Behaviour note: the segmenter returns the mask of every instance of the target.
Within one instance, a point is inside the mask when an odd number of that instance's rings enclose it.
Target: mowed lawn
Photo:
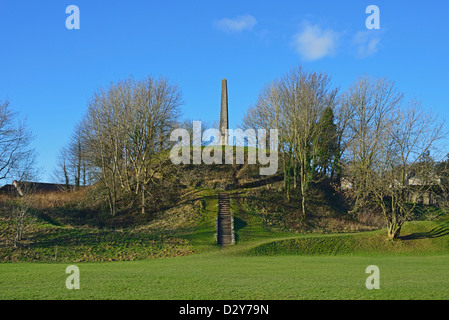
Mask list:
[[[66,267],[70,264],[56,263],[52,264],[38,263],[0,264],[0,299],[145,299],[188,300],[192,299],[205,300],[223,299],[228,300],[267,299],[272,300],[307,299],[449,299],[449,255],[413,256],[404,255],[392,256],[264,256],[258,257],[225,255],[214,253],[172,258],[125,262],[76,263],[80,270],[80,290],[70,290],[66,289]],[[368,290],[364,284],[368,276],[365,272],[368,265],[377,265],[380,271],[380,290]]]

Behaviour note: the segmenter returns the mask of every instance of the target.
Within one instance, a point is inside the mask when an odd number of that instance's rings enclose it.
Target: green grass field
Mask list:
[[[226,248],[220,248],[214,244],[214,223],[217,202],[213,194],[205,192],[201,208],[201,218],[195,226],[177,233],[177,241],[170,245],[170,235],[160,240],[160,235],[136,237],[128,232],[115,232],[81,233],[78,238],[73,236],[80,230],[71,228],[66,230],[75,240],[60,241],[60,262],[49,262],[50,258],[34,262],[0,263],[0,299],[133,299],[196,300],[244,300],[387,299],[449,299],[449,232],[447,215],[436,221],[409,222],[404,227],[401,240],[393,242],[387,241],[383,230],[359,233],[337,234],[288,234],[267,230],[258,216],[248,210],[243,210],[238,200],[231,203],[234,214],[237,244]],[[70,290],[66,288],[66,267],[73,264],[80,268],[80,290]],[[380,271],[380,290],[368,290],[364,284],[368,276],[365,272],[368,265],[377,265]],[[102,262],[85,262],[77,259],[81,251],[97,247],[103,248],[89,253],[101,258]],[[120,261],[108,262],[107,257],[126,256],[133,252],[133,247],[135,252],[143,252],[138,261]],[[35,254],[52,256],[54,248],[51,242],[33,248]],[[54,228],[41,223],[39,229]],[[150,240],[161,247],[147,245]],[[179,252],[179,256],[171,257],[174,253]],[[166,252],[165,256],[156,252]]]
[[[270,257],[241,257],[212,254],[205,255],[127,262],[79,263],[80,275],[80,290],[68,290],[65,286],[67,264],[32,264],[28,263],[14,264],[4,264],[0,266],[0,299],[162,299],[203,300],[224,299],[239,300],[266,299],[271,300],[308,299],[449,299],[449,256],[375,256],[369,257],[355,256],[292,256]],[[366,267],[373,264],[378,265],[380,272],[380,290],[369,290],[364,286],[368,274],[365,274]]]

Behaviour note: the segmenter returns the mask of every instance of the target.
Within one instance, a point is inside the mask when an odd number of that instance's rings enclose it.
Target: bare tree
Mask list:
[[[435,117],[423,111],[421,102],[413,100],[404,103],[404,95],[398,91],[394,83],[386,79],[371,79],[367,77],[362,77],[342,96],[342,106],[351,111],[346,138],[347,146],[345,154],[347,164],[345,175],[353,184],[353,189],[355,200],[353,211],[358,213],[360,209],[365,209],[371,204],[376,204],[383,213],[387,227],[388,238],[393,239],[398,238],[402,227],[416,207],[416,199],[429,192],[438,181],[433,161],[428,161],[430,152],[434,150],[435,144],[442,136],[442,123],[438,123]]]
[[[35,167],[36,153],[30,146],[32,139],[31,132],[27,129],[24,121],[18,120],[17,114],[10,109],[8,101],[0,102],[0,180],[13,180],[23,181],[36,176]],[[15,223],[16,233],[14,240],[14,244],[16,248],[23,237],[25,228],[30,217],[29,202],[24,200],[25,199],[22,195],[14,203],[10,212],[11,212]],[[24,188],[24,193],[28,194],[28,189]]]
[[[283,157],[284,177],[284,186],[289,200],[291,190],[298,187],[302,200],[301,206],[302,216],[307,215],[305,206],[308,198],[309,185],[315,177],[314,169],[319,164],[318,144],[320,133],[319,122],[326,108],[334,109],[337,90],[330,89],[330,77],[325,74],[317,72],[306,72],[299,66],[293,69],[282,78],[274,81],[263,88],[255,106],[249,109],[243,121],[244,128],[279,128],[279,149]]]
[[[344,97],[343,104],[352,109],[353,112],[348,124],[349,133],[351,136],[349,145],[347,147],[348,174],[353,184],[356,198],[354,211],[357,212],[359,208],[365,206],[369,201],[370,189],[369,187],[372,180],[372,168],[381,144],[390,125],[393,121],[392,117],[393,111],[399,108],[403,98],[403,94],[399,93],[394,83],[385,79],[371,79],[365,76],[360,78],[355,84],[351,86]]]
[[[121,101],[116,88],[123,84],[119,83],[115,88],[112,84],[108,89],[99,89],[90,101],[88,105],[88,110],[85,119],[86,126],[85,135],[85,139],[88,151],[87,157],[92,165],[99,168],[95,180],[100,181],[106,192],[111,215],[115,215],[117,211],[118,191],[119,187],[118,168],[122,164],[123,146],[123,138],[125,134],[123,127],[126,112]]]
[[[63,184],[65,188],[65,192],[70,190],[71,181],[69,172],[70,170],[70,165],[69,160],[68,151],[66,147],[63,147],[59,152],[57,159],[57,165],[53,172],[52,176],[54,180],[58,183]]]
[[[35,190],[33,183],[26,181],[14,181],[16,188],[21,191],[15,198],[12,203],[11,210],[15,224],[15,228],[14,247],[19,247],[20,243],[24,238],[26,228],[32,221],[34,217],[32,210],[32,195]],[[27,174],[22,178],[26,178],[26,180],[31,180],[29,174]]]
[[[380,205],[386,221],[388,238],[395,239],[399,237],[402,226],[414,210],[417,204],[416,200],[426,194],[430,195],[432,189],[439,184],[439,178],[436,174],[434,162],[429,157],[430,152],[435,147],[435,143],[442,138],[443,123],[439,122],[435,116],[422,110],[421,102],[413,100],[408,103],[406,107],[394,110],[394,119],[386,129],[383,139],[379,142],[377,156],[374,162],[372,179],[370,191],[374,194],[376,203]]]
[[[125,98],[125,104],[130,107],[124,120],[124,137],[123,154],[125,162],[124,167],[119,166],[119,174],[122,185],[140,197],[141,211],[144,215],[146,208],[146,199],[149,194],[147,188],[148,183],[156,183],[161,168],[169,159],[165,156],[159,156],[170,144],[169,136],[172,129],[176,126],[179,115],[179,107],[182,102],[180,93],[177,87],[169,85],[166,79],[154,79],[150,77],[143,81],[136,82],[130,81],[122,89],[121,95]]]
[[[289,143],[293,161],[293,166],[294,182],[298,181],[302,200],[302,215],[306,216],[306,210],[305,205],[308,198],[309,183],[314,179],[314,168],[316,160],[316,150],[314,143],[320,129],[318,125],[321,116],[326,107],[333,107],[336,91],[329,90],[330,79],[327,75],[315,72],[309,73],[304,72],[300,67],[289,72],[280,82],[280,87],[282,99],[282,113],[286,115],[287,121],[287,125],[290,129],[289,136],[285,139]]]
[[[77,124],[71,138],[68,149],[72,172],[74,179],[74,184],[77,191],[83,183],[84,187],[86,183],[85,153],[83,141],[82,130],[81,124]]]
[[[68,143],[68,144],[63,147],[58,154],[57,165],[53,173],[53,179],[57,182],[65,185],[65,189],[69,192],[72,188],[79,190],[80,186],[85,186],[92,183],[93,181],[91,172],[92,170],[87,159],[87,148],[84,119],[76,125]]]
[[[25,122],[17,120],[17,114],[12,111],[9,106],[9,101],[0,102],[0,180],[8,179],[12,178],[19,179],[27,169],[32,167],[35,162],[35,154],[34,150],[30,148],[32,137],[31,133],[26,128]]]
[[[171,131],[177,123],[180,112],[179,108],[182,103],[182,96],[180,91],[176,86],[170,85],[166,79],[149,77],[141,81],[137,81],[131,78],[112,85],[107,89],[99,89],[90,101],[87,115],[85,121],[85,139],[88,150],[86,154],[89,161],[99,168],[99,179],[107,191],[111,213],[115,215],[120,190],[124,190],[140,198],[141,213],[145,213],[146,207],[146,200],[149,194],[147,187],[149,183],[155,183],[160,176],[160,169],[168,157],[158,157],[171,143],[169,137]]]

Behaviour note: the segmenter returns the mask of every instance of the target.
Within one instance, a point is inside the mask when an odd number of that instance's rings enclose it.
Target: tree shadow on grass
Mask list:
[[[425,232],[417,233],[413,233],[409,235],[398,237],[402,240],[410,240],[427,239],[438,238],[442,237],[447,236],[449,235],[449,222],[445,222],[445,223],[438,226],[429,231]]]
[[[241,229],[246,227],[247,226],[247,222],[237,217],[234,217],[234,229],[235,241],[238,242],[239,238],[238,230],[239,231]]]

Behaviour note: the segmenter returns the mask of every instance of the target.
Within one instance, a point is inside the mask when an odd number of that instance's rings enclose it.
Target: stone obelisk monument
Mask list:
[[[227,80],[223,78],[222,83],[221,102],[220,123],[220,145],[228,145],[228,131],[229,127],[228,118],[228,106],[227,85]]]

